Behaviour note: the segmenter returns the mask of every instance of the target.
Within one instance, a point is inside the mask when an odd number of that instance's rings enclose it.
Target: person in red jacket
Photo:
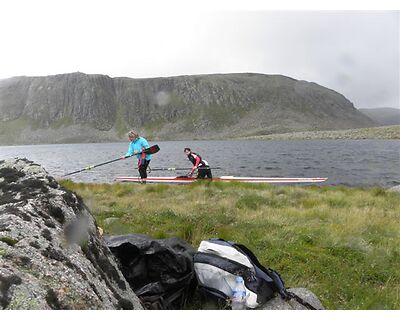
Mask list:
[[[203,159],[200,155],[193,152],[192,152],[190,148],[186,147],[185,149],[184,147],[184,152],[187,156],[190,161],[192,162],[193,166],[188,176],[192,176],[194,172],[196,169],[198,170],[197,179],[212,178],[212,175],[211,170],[207,161]]]

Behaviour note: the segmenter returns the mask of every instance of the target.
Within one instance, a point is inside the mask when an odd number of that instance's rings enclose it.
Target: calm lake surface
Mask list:
[[[326,177],[330,179],[323,185],[374,186],[389,187],[400,184],[400,140],[319,140],[297,141],[273,141],[252,140],[248,141],[149,141],[150,145],[158,144],[161,150],[153,156],[150,166],[154,168],[169,167],[181,167],[190,168],[191,164],[183,153],[183,147],[189,147],[208,161],[211,167],[222,167],[213,171],[214,176],[227,175],[265,177]],[[115,159],[125,154],[128,148],[128,142],[122,143],[70,144],[11,146],[0,146],[0,159],[4,159],[17,157],[26,158],[40,164],[53,176],[57,178],[64,174],[96,164]],[[131,175],[137,176],[137,172],[134,168],[137,164],[136,158],[130,158],[69,176],[71,180],[79,182],[112,183],[115,177]],[[153,171],[150,176],[170,176],[187,174],[187,171],[174,172],[168,171]]]

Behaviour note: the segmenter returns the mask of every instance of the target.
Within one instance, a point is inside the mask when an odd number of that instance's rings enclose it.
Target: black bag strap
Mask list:
[[[182,287],[184,288],[180,288],[173,292],[165,292],[159,295],[151,295],[147,296],[145,295],[139,296],[139,298],[146,308],[152,310],[173,310],[174,308],[173,303],[178,303],[182,308],[187,299],[188,292],[187,288]]]
[[[231,243],[233,246],[239,249],[250,259],[252,263],[269,277],[273,280],[273,284],[275,287],[275,289],[284,299],[286,294],[284,282],[280,275],[275,271],[269,268],[265,268],[258,260],[257,258],[252,251],[245,246],[241,244],[235,243]]]
[[[293,293],[288,291],[285,287],[284,282],[280,275],[275,271],[269,268],[265,268],[258,260],[256,256],[244,245],[235,243],[230,243],[234,246],[239,248],[245,254],[249,257],[256,267],[257,267],[267,274],[273,281],[276,288],[280,295],[284,300],[288,300],[293,299],[295,300],[308,309],[313,310],[317,310],[316,308],[301,298],[297,295]]]
[[[169,309],[172,309],[171,304],[176,301],[179,297],[180,301],[181,306],[186,300],[186,298],[187,292],[185,287],[178,289],[178,290],[169,296],[168,297],[164,297],[164,300]]]
[[[275,271],[269,268],[265,268],[258,260],[256,256],[254,255],[252,251],[245,246],[241,244],[230,242],[233,246],[239,248],[243,253],[247,255],[254,264],[257,267],[267,274],[273,281],[276,288],[280,295],[284,300],[288,300],[293,299],[295,300],[307,308],[311,310],[317,310],[316,308],[301,298],[297,295],[293,293],[288,291],[285,287],[284,282],[280,275]]]
[[[316,308],[309,303],[305,301],[305,300],[301,298],[297,295],[292,292],[287,291],[288,300],[289,299],[293,299],[300,303],[302,305],[306,307],[307,309],[312,310],[317,310],[317,308]]]

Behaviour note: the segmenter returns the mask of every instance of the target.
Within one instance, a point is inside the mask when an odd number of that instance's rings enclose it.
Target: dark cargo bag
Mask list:
[[[146,309],[169,309],[176,310],[185,308],[187,301],[192,295],[196,287],[196,281],[193,268],[193,257],[195,250],[189,245],[180,239],[174,238],[158,240],[154,239],[145,235],[137,234],[132,234],[128,235],[105,237],[106,244],[117,259],[120,265],[120,269],[133,290],[139,298]]]

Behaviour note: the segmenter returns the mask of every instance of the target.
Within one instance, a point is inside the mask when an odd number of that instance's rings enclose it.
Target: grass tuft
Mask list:
[[[18,243],[19,240],[14,239],[10,237],[0,237],[0,241],[5,243],[10,246],[14,246],[17,242]]]

